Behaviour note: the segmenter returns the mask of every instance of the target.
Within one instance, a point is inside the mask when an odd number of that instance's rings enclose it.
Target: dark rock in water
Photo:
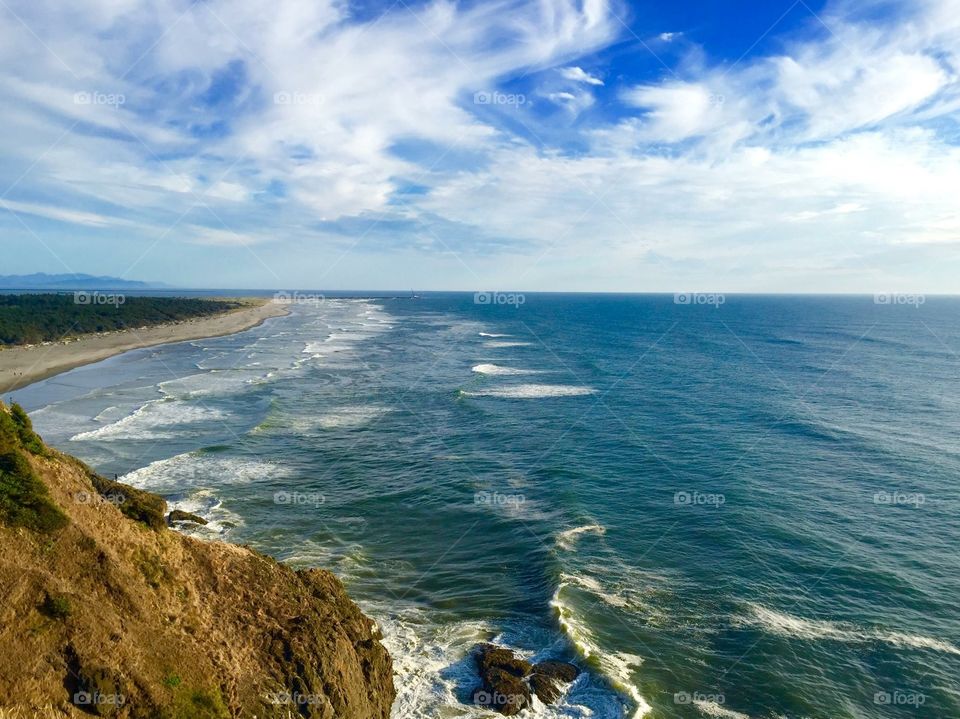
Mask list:
[[[532,673],[541,675],[558,680],[565,683],[569,683],[576,679],[580,672],[577,666],[570,663],[556,660],[547,660],[536,664],[532,668]]]
[[[532,664],[518,657],[509,649],[490,644],[482,644],[478,647],[475,658],[483,685],[475,691],[473,697],[474,703],[494,709],[507,716],[515,715],[531,704],[532,698],[530,689],[523,679],[532,670]]]
[[[515,715],[532,704],[532,693],[545,703],[555,703],[562,693],[561,684],[572,682],[581,672],[575,665],[563,661],[549,660],[533,665],[506,648],[488,643],[477,645],[475,659],[483,685],[474,691],[473,700],[475,704],[494,709],[507,716]]]
[[[513,716],[531,705],[532,700],[530,688],[522,679],[502,669],[493,668],[484,677],[484,686],[473,693],[475,703],[494,709],[506,716]]]
[[[171,523],[179,521],[191,522],[196,524],[205,525],[209,522],[201,516],[180,510],[172,510],[167,517],[167,522]]]
[[[482,678],[492,669],[499,669],[520,678],[527,676],[533,669],[531,663],[518,657],[509,649],[491,644],[480,644],[476,659],[477,665]]]
[[[533,666],[529,682],[533,691],[542,702],[549,704],[554,703],[559,697],[561,693],[560,683],[570,683],[579,675],[579,669],[571,663],[554,660],[547,660]]]
[[[555,679],[545,675],[539,674],[532,674],[529,680],[530,687],[535,695],[543,702],[547,704],[552,704],[559,698],[561,691],[559,684]]]

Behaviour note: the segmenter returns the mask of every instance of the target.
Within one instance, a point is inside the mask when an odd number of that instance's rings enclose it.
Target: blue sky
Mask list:
[[[384,289],[829,292],[957,292],[960,263],[960,0],[608,2],[567,0],[460,2],[345,2],[290,0],[87,0],[76,8],[51,0],[5,0],[0,5],[0,94],[0,273],[83,272],[197,287]]]

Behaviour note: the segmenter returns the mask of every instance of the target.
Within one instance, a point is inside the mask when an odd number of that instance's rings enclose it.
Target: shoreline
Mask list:
[[[259,326],[268,319],[289,314],[288,305],[272,300],[253,299],[250,306],[211,316],[141,328],[91,335],[54,343],[15,347],[0,350],[0,393],[13,391],[81,366],[98,362],[129,351],[159,345],[229,335]]]

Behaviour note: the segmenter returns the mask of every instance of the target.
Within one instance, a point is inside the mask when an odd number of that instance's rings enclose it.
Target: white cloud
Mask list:
[[[950,79],[943,66],[935,59],[921,53],[895,53],[864,54],[854,62],[842,53],[808,60],[786,57],[776,58],[778,89],[785,103],[799,110],[808,117],[807,137],[811,139],[834,136],[842,132],[873,125],[902,112],[916,108],[931,98],[947,85]]]
[[[245,247],[267,241],[268,238],[253,234],[236,232],[226,227],[208,227],[192,225],[183,228],[182,236],[186,241],[194,244],[227,247],[234,246]]]
[[[579,82],[597,86],[601,86],[604,84],[601,79],[588,73],[578,66],[572,66],[559,69],[561,76],[570,81]]]
[[[681,61],[662,81],[625,79],[598,54],[625,31],[602,0],[501,0],[467,5],[441,0],[356,23],[341,1],[247,0],[94,0],[77,9],[48,0],[10,1],[32,33],[14,20],[0,26],[0,89],[5,95],[0,166],[10,210],[94,229],[129,228],[130,241],[179,240],[177,252],[257,244],[286,273],[308,272],[323,258],[363,285],[364,269],[382,261],[385,283],[396,271],[393,252],[422,287],[438,272],[474,285],[479,274],[495,286],[596,289],[672,289],[699,278],[732,289],[870,289],[911,268],[942,290],[958,253],[955,188],[960,186],[955,114],[960,106],[960,22],[955,0],[900,3],[897,24],[857,19],[837,4],[802,34],[781,43],[779,53],[711,67],[707,48]],[[359,230],[353,239],[316,229],[321,220],[400,216],[414,229],[377,233],[377,246]],[[526,92],[529,103],[476,105],[474,92]],[[76,102],[79,91],[125,96],[122,105]],[[597,103],[592,93],[605,82],[612,84],[611,103]],[[179,261],[202,282],[215,268]],[[445,244],[458,248],[459,259],[437,252]],[[904,262],[905,253],[923,251],[922,261]],[[661,42],[675,41],[682,33],[662,33]],[[145,262],[161,259],[163,242]]]
[[[675,142],[703,135],[720,127],[726,120],[724,110],[725,96],[702,84],[696,83],[673,82],[661,85],[649,85],[632,88],[623,93],[623,98],[626,103],[645,110],[646,125],[644,134],[650,139],[656,141]]]
[[[0,207],[15,213],[21,213],[72,224],[94,227],[125,226],[135,226],[134,223],[127,222],[117,218],[97,213],[65,209],[48,204],[8,200],[0,200]]]

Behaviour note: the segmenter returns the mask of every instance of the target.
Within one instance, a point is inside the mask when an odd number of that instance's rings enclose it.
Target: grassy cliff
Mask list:
[[[192,539],[165,528],[165,503],[160,497],[105,479],[78,460],[48,448],[33,431],[28,418],[19,408],[0,405],[0,719],[24,717],[101,716],[171,719],[218,719],[230,717],[302,717],[332,719],[387,719],[394,696],[391,663],[372,621],[362,614],[333,575],[323,570],[295,571],[247,548]]]

